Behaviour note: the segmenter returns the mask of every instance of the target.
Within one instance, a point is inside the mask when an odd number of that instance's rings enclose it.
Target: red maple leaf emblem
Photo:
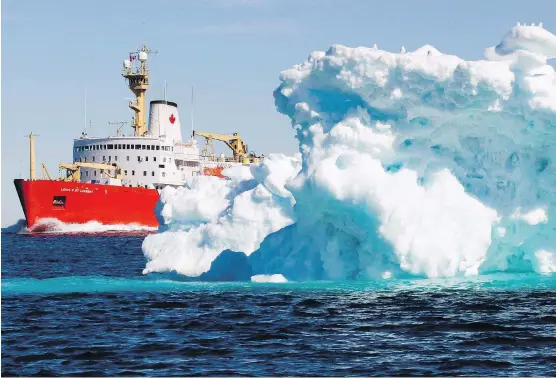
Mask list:
[[[172,113],[169,118],[170,123],[173,124],[174,124],[174,123],[176,119],[173,114],[174,113]]]

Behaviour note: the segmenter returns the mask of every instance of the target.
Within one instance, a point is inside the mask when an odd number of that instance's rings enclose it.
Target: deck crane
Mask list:
[[[216,140],[224,142],[232,151],[234,160],[240,161],[249,160],[249,157],[247,153],[247,147],[242,140],[240,135],[237,133],[231,134],[221,134],[209,132],[203,132],[193,131],[193,137],[200,136],[205,138],[205,147],[203,152],[206,153],[209,146],[212,149],[212,140]],[[211,153],[214,154],[213,149]]]
[[[100,169],[102,173],[106,174],[108,177],[116,179],[122,179],[121,168],[116,165],[110,165],[106,164],[96,163],[74,162],[76,163],[61,163],[59,166],[60,169],[65,169],[67,172],[66,178],[60,178],[60,180],[70,182],[79,182],[81,175],[80,168],[87,168]],[[112,170],[115,172],[114,175],[110,174]]]

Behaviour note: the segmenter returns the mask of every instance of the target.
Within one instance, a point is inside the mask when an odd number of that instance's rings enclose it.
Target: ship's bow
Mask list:
[[[27,225],[29,228],[29,225],[27,209],[26,203],[27,203],[25,195],[24,187],[25,181],[24,179],[14,179],[14,184],[24,213],[26,220]]]

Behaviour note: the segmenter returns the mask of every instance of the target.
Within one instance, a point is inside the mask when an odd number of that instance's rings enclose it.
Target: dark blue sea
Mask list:
[[[145,261],[140,248],[144,235],[121,234],[85,235],[40,235],[2,234],[1,376],[144,376],[242,376],[327,376],[458,375],[507,376],[556,375],[556,277],[531,274],[503,274],[453,279],[384,280],[373,282],[320,282],[273,284],[210,282],[192,282],[173,275],[142,276]]]

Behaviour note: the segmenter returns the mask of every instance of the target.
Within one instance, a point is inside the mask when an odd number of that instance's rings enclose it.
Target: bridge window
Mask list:
[[[141,145],[141,149],[145,150],[146,149],[146,145]]]
[[[160,147],[158,144],[156,147],[157,152],[159,149],[160,151]]]
[[[122,145],[120,144],[118,144],[118,149],[122,149]]]
[[[140,144],[136,144],[135,147],[135,149],[141,149],[141,145]]]
[[[161,164],[160,166],[159,164],[159,168],[165,168],[165,165]]]
[[[147,150],[150,150],[151,148],[151,146],[149,145],[147,145]]]
[[[125,145],[127,146],[127,149],[130,149],[130,144]]]
[[[113,149],[113,145],[111,144],[109,144],[108,147],[108,149]]]

